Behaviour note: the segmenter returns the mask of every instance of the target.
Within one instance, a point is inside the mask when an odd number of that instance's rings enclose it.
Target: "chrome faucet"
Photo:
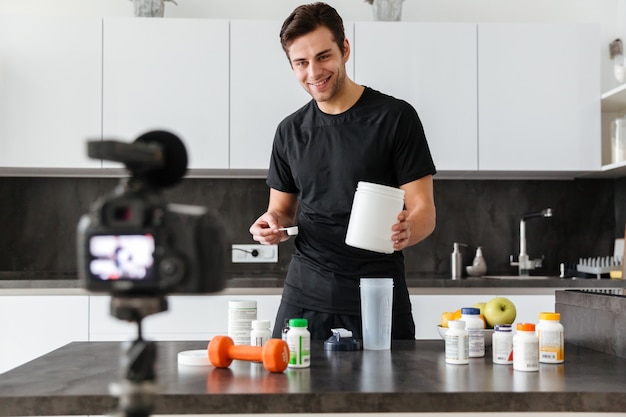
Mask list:
[[[552,217],[552,211],[550,207],[534,213],[525,214],[520,221],[520,251],[518,259],[518,262],[513,262],[513,255],[511,255],[511,266],[518,266],[519,274],[520,276],[525,275],[529,275],[530,271],[541,267],[543,259],[537,259],[533,260],[529,258],[527,251],[526,232],[526,221],[533,218],[545,218]]]

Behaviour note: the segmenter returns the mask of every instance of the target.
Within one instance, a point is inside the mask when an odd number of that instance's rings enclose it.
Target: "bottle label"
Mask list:
[[[492,340],[493,362],[499,364],[513,364],[513,344],[512,335],[506,336],[494,335]]]
[[[560,362],[564,360],[564,346],[563,333],[559,331],[542,330],[538,332],[539,340],[540,361],[544,362]]]
[[[484,328],[468,328],[467,330],[469,337],[469,357],[482,357],[485,355]]]
[[[289,358],[289,365],[292,366],[305,367],[310,365],[310,337],[302,335],[293,336],[289,334],[288,339],[288,344],[290,353]]]
[[[535,340],[514,340],[514,352],[513,357],[514,361],[513,363],[514,369],[525,371],[537,371],[539,368],[539,353],[538,342]]]
[[[445,339],[445,357],[446,361],[464,361],[469,359],[469,338],[467,334],[463,335],[452,335],[446,334]]]

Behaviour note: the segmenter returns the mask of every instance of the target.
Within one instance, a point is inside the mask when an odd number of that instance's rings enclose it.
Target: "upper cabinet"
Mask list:
[[[231,21],[230,30],[231,42],[230,143],[230,169],[268,169],[275,130],[282,119],[307,103],[311,98],[298,83],[279,41],[279,34],[282,22],[274,21]]]
[[[104,19],[103,68],[103,107],[102,122],[104,139],[132,141],[143,133],[153,130],[168,130],[180,137],[186,145],[189,159],[189,168],[228,168],[229,70],[229,21],[194,19],[112,19]]]
[[[86,153],[86,139],[100,139],[101,99],[101,48],[102,38],[101,19],[24,16],[0,16],[0,168],[98,168],[101,162],[89,159]]]
[[[97,168],[103,164],[87,158],[85,140],[101,138],[131,142],[147,131],[161,129],[172,131],[187,145],[190,169],[220,170],[206,174],[230,175],[237,170],[267,170],[277,124],[311,99],[294,75],[278,40],[281,22],[197,19],[69,18],[2,16],[0,20],[0,173],[3,168]],[[451,176],[503,178],[514,176],[573,177],[587,172],[601,173],[606,167],[600,128],[600,39],[598,25],[578,24],[369,22],[343,22],[352,50],[346,73],[357,82],[411,103],[419,113],[440,177]],[[604,115],[626,112],[620,90],[605,97]],[[107,161],[104,167],[121,166]]]
[[[230,119],[230,169],[268,169],[272,145],[276,128],[283,118],[294,112],[312,99],[300,85],[291,68],[287,57],[280,44],[279,37],[282,22],[274,21],[231,21],[231,45],[230,56],[231,62]],[[353,24],[344,22],[346,34],[352,40]],[[347,64],[348,75],[353,78],[353,58]]]
[[[576,24],[480,24],[478,30],[478,55],[479,167],[481,171],[514,171],[575,172],[594,171],[601,169],[600,107],[600,74],[599,29],[596,25]]]
[[[438,171],[474,171],[478,169],[477,124],[477,69],[476,24],[462,24],[371,22],[360,22],[355,25],[354,49],[355,69],[355,81],[409,102],[417,111],[421,119],[434,161]]]

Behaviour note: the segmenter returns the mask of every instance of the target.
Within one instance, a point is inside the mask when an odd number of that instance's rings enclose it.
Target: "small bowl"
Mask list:
[[[492,345],[492,338],[494,331],[494,329],[484,329],[485,341],[485,346],[487,347]],[[445,339],[445,335],[448,328],[442,327],[441,325],[437,325],[437,329],[439,334],[442,339]]]

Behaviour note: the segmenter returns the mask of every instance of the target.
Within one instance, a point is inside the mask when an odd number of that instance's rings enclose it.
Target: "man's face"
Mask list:
[[[346,77],[345,64],[349,56],[349,44],[344,41],[344,55],[340,51],[329,29],[323,26],[294,40],[288,49],[288,54],[292,68],[298,80],[303,87],[312,97],[317,102],[332,102],[337,96],[344,84]]]

